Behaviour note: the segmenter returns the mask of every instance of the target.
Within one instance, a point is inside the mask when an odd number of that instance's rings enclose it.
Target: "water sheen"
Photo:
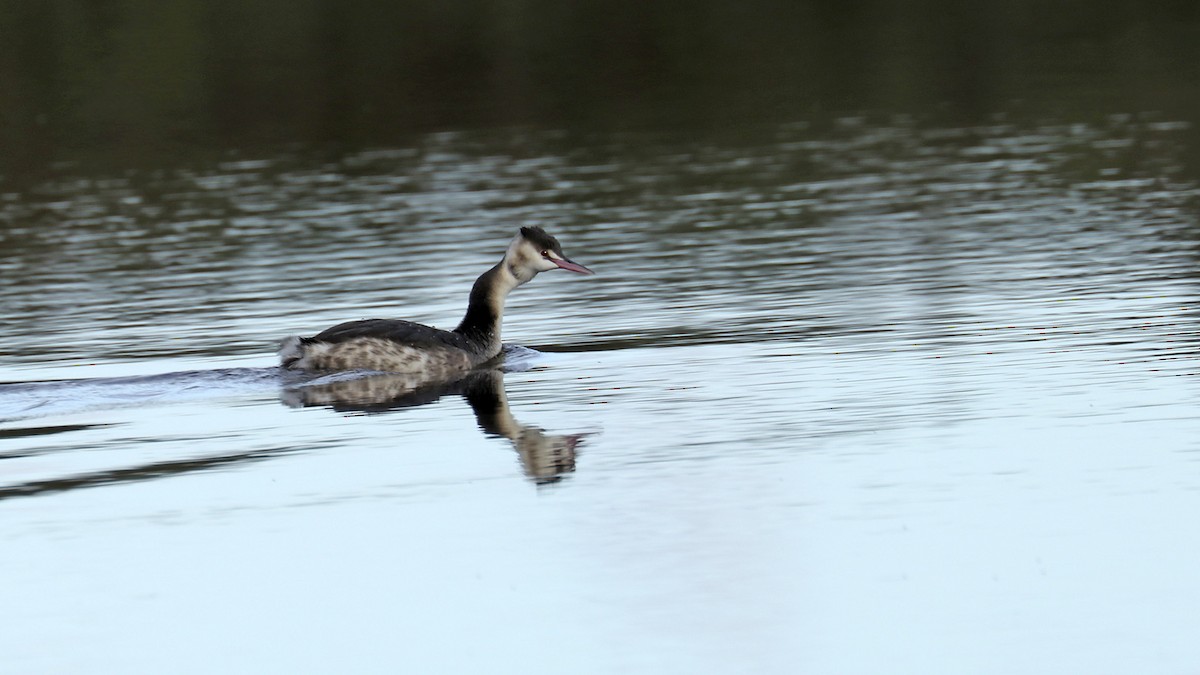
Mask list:
[[[869,116],[756,128],[728,138],[656,132],[575,134],[526,128],[430,134],[411,144],[330,157],[307,151],[150,172],[62,177],[0,196],[0,519],[0,603],[9,619],[0,639],[5,672],[212,672],[236,663],[249,672],[896,672],[1038,673],[1050,662],[1073,672],[1143,672],[1149,649],[1157,672],[1182,672],[1197,662],[1190,622],[1200,598],[1190,517],[1200,505],[1197,400],[1197,179],[1182,153],[1190,125],[1147,114],[1082,122],[992,123],[958,128]],[[548,272],[511,295],[505,327],[509,364],[476,380],[415,393],[371,375],[298,378],[274,369],[274,342],[358,317],[399,317],[451,328],[460,317],[470,286],[522,224],[545,226],[595,278]]]

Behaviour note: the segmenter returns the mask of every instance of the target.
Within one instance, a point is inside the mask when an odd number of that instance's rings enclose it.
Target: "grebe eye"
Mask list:
[[[551,255],[550,254],[549,250],[542,250],[541,253],[542,256],[547,258]]]

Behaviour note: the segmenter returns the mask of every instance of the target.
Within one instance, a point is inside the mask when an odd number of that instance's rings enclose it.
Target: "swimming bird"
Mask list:
[[[291,336],[281,342],[279,352],[282,366],[287,369],[313,371],[369,370],[419,374],[421,381],[452,376],[494,359],[501,351],[501,325],[505,299],[513,289],[531,280],[540,272],[562,269],[582,274],[592,274],[591,270],[566,258],[557,240],[539,227],[522,227],[507,249],[501,261],[477,278],[471,290],[466,314],[455,329],[448,331],[408,321],[392,319],[368,319],[338,324],[312,337]]]

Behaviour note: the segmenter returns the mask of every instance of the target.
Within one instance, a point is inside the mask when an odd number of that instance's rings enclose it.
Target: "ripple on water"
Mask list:
[[[7,654],[56,634],[91,657],[138,639],[131,653],[173,664],[199,633],[262,654],[264,627],[348,645],[381,625],[398,625],[430,645],[465,635],[495,640],[476,652],[527,644],[530,624],[578,664],[615,654],[608,644],[639,645],[650,657],[665,645],[727,645],[738,668],[749,651],[858,654],[862,635],[886,635],[907,646],[998,642],[997,653],[1050,663],[1074,637],[1093,656],[1116,620],[1130,634],[1188,642],[1195,558],[1181,514],[1196,510],[1197,184],[1183,158],[1185,126],[1130,116],[1087,124],[1006,122],[949,128],[866,116],[823,124],[793,124],[726,141],[653,133],[578,134],[509,130],[431,134],[404,148],[377,148],[335,159],[303,152],[114,177],[64,177],[0,199],[0,427],[0,488],[5,538],[3,606],[17,608]],[[402,378],[287,380],[269,354],[278,338],[373,314],[453,326],[475,276],[495,262],[517,225],[544,225],[596,278],[546,274],[511,297],[504,339],[540,352],[510,350],[513,368],[458,389],[404,392]],[[176,642],[141,639],[168,607],[189,609],[171,616]],[[294,612],[296,589],[329,612]]]

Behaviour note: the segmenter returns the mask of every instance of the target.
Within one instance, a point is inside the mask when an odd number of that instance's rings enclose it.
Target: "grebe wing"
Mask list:
[[[303,342],[309,343],[316,342],[335,344],[362,338],[372,338],[398,342],[404,344],[464,348],[463,337],[455,333],[408,321],[393,319],[367,319],[346,322],[333,326],[310,338],[303,338]]]

